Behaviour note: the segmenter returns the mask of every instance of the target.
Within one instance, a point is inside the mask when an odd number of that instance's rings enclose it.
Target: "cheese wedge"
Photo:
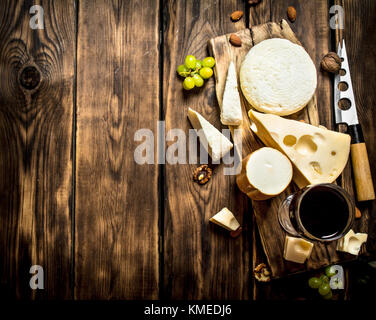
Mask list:
[[[211,157],[213,161],[218,161],[234,147],[230,140],[211,124],[201,115],[197,112],[189,108],[188,113],[188,117],[194,129],[196,129],[201,142],[205,149]]]
[[[211,218],[208,220],[230,231],[234,231],[238,229],[240,225],[231,211],[225,207],[215,215]]]
[[[303,263],[310,257],[313,247],[313,243],[312,243],[301,238],[296,238],[288,236],[287,235],[285,239],[284,254],[284,259],[290,261],[297,263]]]
[[[227,76],[223,98],[221,108],[221,120],[222,124],[227,125],[234,125],[234,126],[242,124],[242,112],[240,98],[238,90],[238,85],[236,72],[234,63],[231,61],[228,68]]]
[[[285,190],[292,180],[293,170],[291,163],[287,157],[279,151],[275,149],[267,147],[263,147],[255,151],[246,157],[242,162],[242,168],[241,173],[237,176],[236,181],[238,186],[241,191],[248,195],[248,197],[254,200],[265,200],[279,194]]]
[[[358,255],[360,250],[363,243],[366,243],[368,235],[365,233],[354,233],[354,231],[350,230],[344,237],[337,241],[337,246],[336,250],[349,253],[353,255]]]
[[[298,121],[286,119],[272,114],[265,114],[250,110],[249,115],[251,122],[251,129],[262,141],[265,145],[279,150],[289,157],[294,166],[294,172],[293,181],[301,188],[309,184],[328,183],[332,183],[342,172],[348,160],[350,149],[350,136],[345,134],[317,127]]]

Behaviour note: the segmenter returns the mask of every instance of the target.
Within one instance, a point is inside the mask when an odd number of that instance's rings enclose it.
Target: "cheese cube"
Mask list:
[[[368,235],[365,233],[356,233],[355,234],[353,230],[350,230],[346,235],[337,242],[337,246],[336,250],[339,251],[346,252],[354,255],[358,255],[360,250],[363,243],[366,243]]]
[[[313,246],[313,243],[312,243],[301,238],[296,238],[288,236],[286,236],[284,250],[284,259],[297,263],[304,263],[306,260],[311,254]]]
[[[231,211],[225,207],[215,215],[208,221],[210,221],[230,231],[234,231],[238,229],[240,225]]]

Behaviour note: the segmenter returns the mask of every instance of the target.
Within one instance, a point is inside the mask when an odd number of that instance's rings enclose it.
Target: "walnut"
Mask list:
[[[260,263],[254,270],[254,275],[256,280],[260,282],[269,282],[271,278],[271,273],[268,269],[266,265],[264,263]]]
[[[193,180],[198,183],[202,185],[207,183],[210,179],[212,175],[212,169],[207,165],[201,165],[200,167],[196,168],[193,174]]]
[[[341,66],[341,58],[334,52],[330,52],[324,56],[321,62],[321,68],[326,71],[333,73],[337,73],[340,70]]]

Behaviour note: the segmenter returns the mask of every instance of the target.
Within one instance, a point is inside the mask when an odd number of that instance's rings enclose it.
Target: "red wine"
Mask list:
[[[319,187],[314,187],[307,192],[303,197],[300,204],[300,221],[304,228],[311,234],[317,238],[325,239],[334,237],[343,232],[346,227],[349,217],[349,207],[344,197],[339,192],[318,186]]]

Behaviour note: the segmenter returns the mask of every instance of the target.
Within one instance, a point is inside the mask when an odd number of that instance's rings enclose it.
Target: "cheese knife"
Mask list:
[[[334,84],[334,106],[335,122],[337,125],[342,124],[347,124],[348,133],[351,137],[351,159],[355,183],[356,193],[358,201],[366,201],[375,199],[375,195],[370,168],[366,146],[361,126],[358,120],[356,105],[353,91],[349,66],[347,56],[345,42],[343,39],[341,44],[339,42],[337,54],[342,60],[341,71],[335,75]],[[350,105],[350,107],[345,109],[340,107],[340,106],[345,104]]]

